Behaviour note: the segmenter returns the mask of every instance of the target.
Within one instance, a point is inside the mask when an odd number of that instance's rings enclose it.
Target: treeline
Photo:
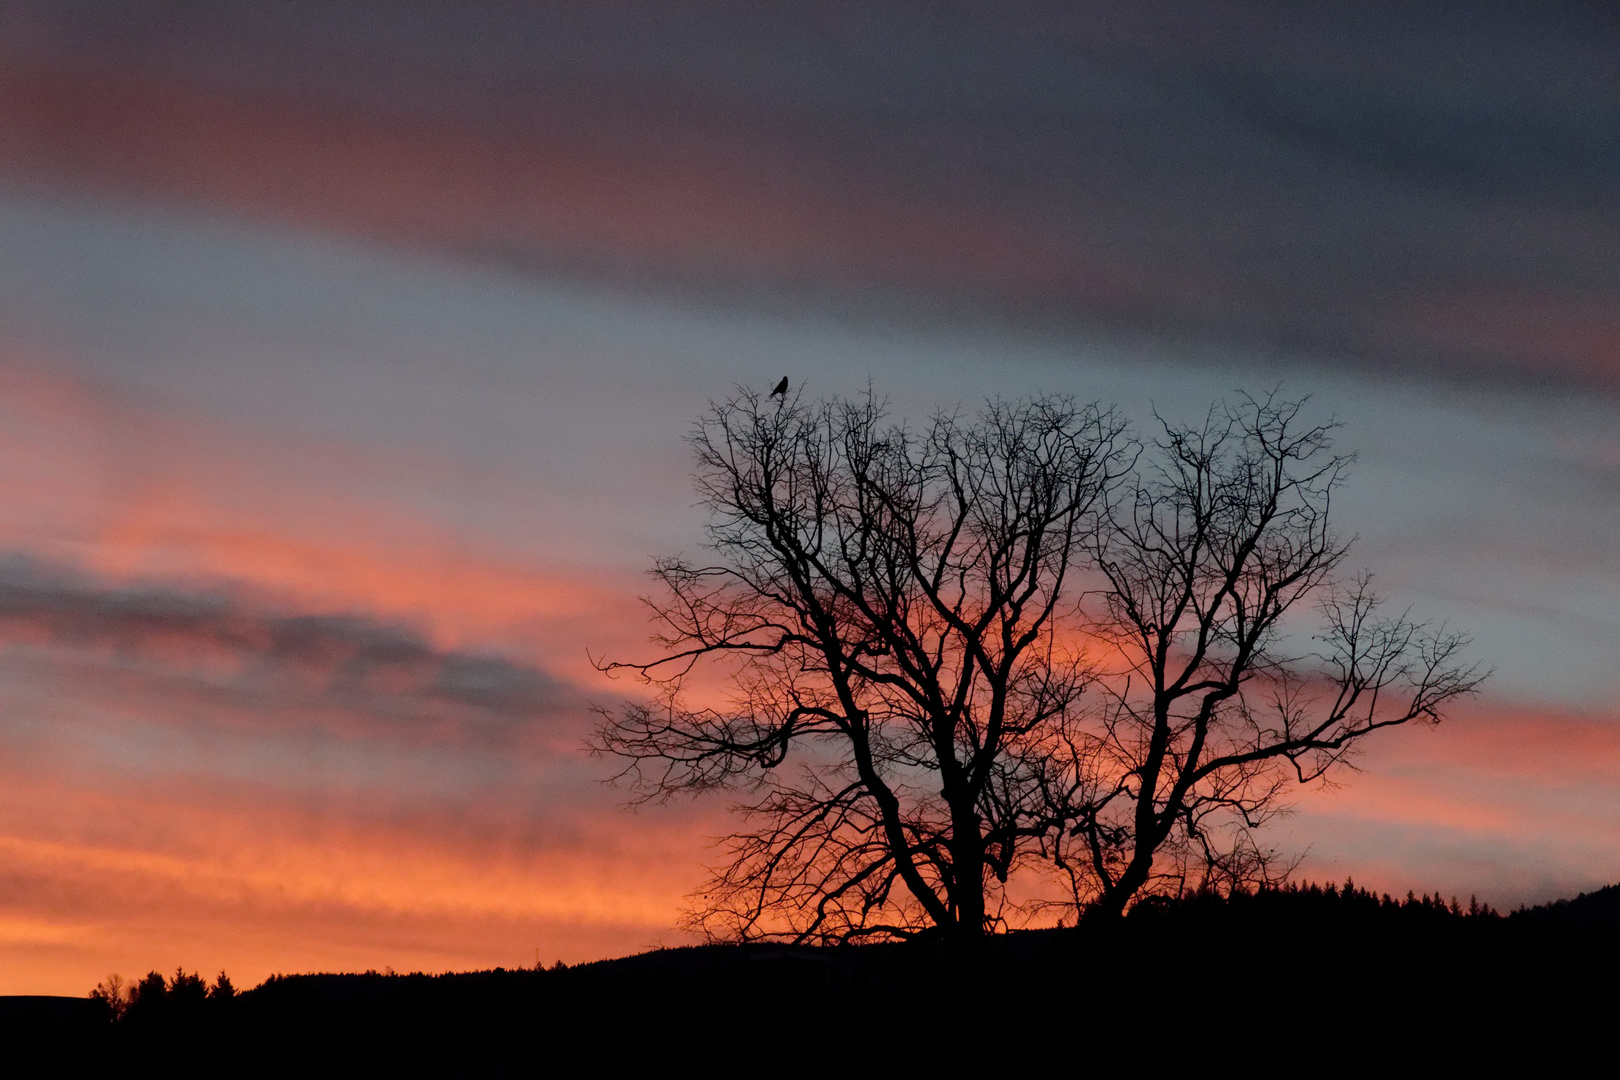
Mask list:
[[[1131,915],[1140,918],[1171,911],[1181,912],[1210,911],[1238,914],[1257,908],[1268,911],[1320,914],[1338,919],[1397,916],[1405,920],[1500,919],[1504,916],[1472,895],[1464,906],[1454,894],[1447,900],[1441,890],[1420,896],[1410,890],[1403,899],[1361,888],[1348,878],[1344,884],[1290,883],[1251,890],[1240,889],[1225,893],[1191,892],[1177,898],[1154,897],[1137,904]],[[1559,901],[1562,910],[1573,910],[1584,903],[1587,893],[1574,901]],[[1513,917],[1529,917],[1531,909],[1521,908]]]
[[[212,987],[196,973],[188,974],[178,968],[174,975],[167,978],[155,970],[134,983],[127,983],[115,972],[91,991],[89,997],[103,1008],[106,1019],[113,1022],[126,1021],[138,1024],[158,1021],[176,1014],[191,1014],[211,1003],[216,1007],[237,997],[238,992],[225,972],[221,971]]]

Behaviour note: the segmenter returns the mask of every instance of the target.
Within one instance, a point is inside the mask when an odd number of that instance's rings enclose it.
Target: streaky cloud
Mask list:
[[[1160,0],[1152,3],[1014,4],[930,11],[823,3],[654,5],[584,11],[489,2],[433,8],[372,4],[121,8],[17,4],[8,14],[10,68],[0,100],[0,175],[10,183],[224,210],[503,265],[524,274],[585,278],[707,302],[939,320],[999,320],[1042,331],[1086,326],[1465,382],[1576,386],[1612,394],[1620,383],[1620,215],[1609,195],[1620,183],[1620,89],[1610,57],[1619,42],[1615,21],[1593,5],[1206,5]]]
[[[152,679],[236,691],[266,705],[271,697],[288,705],[325,706],[361,722],[368,718],[394,732],[424,725],[437,729],[448,723],[485,732],[485,737],[516,737],[523,725],[578,713],[582,707],[579,691],[533,663],[491,652],[438,648],[409,626],[351,612],[317,613],[280,610],[262,598],[250,599],[222,585],[213,590],[159,583],[114,583],[15,552],[0,558],[0,639],[6,648],[41,647],[114,669],[123,679],[143,672]],[[282,709],[282,715],[300,715],[296,709]]]

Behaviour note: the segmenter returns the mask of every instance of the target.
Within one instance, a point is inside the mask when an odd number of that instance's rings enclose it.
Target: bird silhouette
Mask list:
[[[771,392],[769,396],[774,397],[780,396],[785,398],[789,383],[788,378],[784,376]]]

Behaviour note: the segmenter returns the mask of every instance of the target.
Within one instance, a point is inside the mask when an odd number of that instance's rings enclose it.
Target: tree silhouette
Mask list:
[[[107,1016],[114,1020],[121,1019],[128,1007],[131,996],[131,989],[117,973],[112,973],[91,991],[89,996],[91,1000],[101,1003],[105,1008]]]
[[[237,992],[232,982],[226,973],[222,969],[218,974],[215,984],[207,989],[207,996],[210,1001],[229,1001],[236,998]]]
[[[1247,399],[1212,410],[1198,426],[1166,425],[1152,452],[1111,503],[1088,553],[1106,585],[1087,631],[1099,649],[1098,696],[1104,703],[1082,757],[1105,788],[1079,827],[1052,838],[1055,861],[1069,873],[1074,896],[1097,914],[1114,914],[1155,881],[1171,890],[1272,883],[1285,869],[1253,833],[1279,810],[1286,785],[1321,778],[1371,732],[1422,718],[1437,723],[1442,705],[1474,690],[1487,673],[1459,663],[1467,637],[1400,618],[1384,619],[1366,573],[1346,585],[1334,577],[1350,548],[1329,526],[1329,507],[1351,458],[1331,454],[1332,425],[1300,422],[1301,402]],[[1314,605],[1322,623],[1313,638],[1286,632],[1285,619]]]
[[[1330,576],[1347,550],[1327,529],[1327,503],[1345,463],[1328,455],[1328,427],[1294,432],[1299,406],[1246,399],[1195,429],[1171,427],[1144,453],[1115,412],[1057,397],[990,405],[975,419],[942,413],[918,431],[888,420],[878,400],[805,402],[799,394],[774,409],[747,390],[710,409],[691,434],[713,561],[669,558],[654,565],[664,595],[650,600],[661,652],[648,662],[601,665],[642,675],[657,691],[653,699],[604,716],[595,748],[625,760],[624,776],[644,800],[725,787],[743,793],[746,828],[727,839],[727,859],[692,909],[692,922],[713,936],[844,939],[929,933],[974,940],[1014,914],[1007,883],[1025,868],[1057,873],[1073,905],[1114,914],[1141,892],[1268,879],[1275,866],[1251,835],[1278,806],[1286,764],[1303,780],[1321,775],[1368,732],[1426,715],[1479,681],[1452,663],[1463,641],[1400,621],[1380,622],[1365,583],[1342,592]],[[1289,653],[1282,615],[1314,599],[1328,618],[1314,653]]]

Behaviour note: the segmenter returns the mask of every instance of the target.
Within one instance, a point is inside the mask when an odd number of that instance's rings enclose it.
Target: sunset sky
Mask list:
[[[1440,727],[1387,732],[1329,789],[1305,789],[1275,839],[1303,857],[1300,875],[1518,906],[1620,881],[1620,19],[1605,5],[1146,2],[1019,4],[58,3],[0,5],[0,993],[82,994],[107,974],[185,967],[252,985],[275,971],[462,969],[587,960],[686,941],[673,925],[727,821],[724,797],[631,811],[582,747],[594,714],[636,691],[590,664],[645,649],[644,575],[654,556],[698,549],[701,522],[683,436],[709,400],[788,377],[815,396],[877,388],[901,415],[1044,391],[1115,403],[1139,422],[1196,415],[1227,393],[1280,388],[1343,422],[1337,446],[1360,456],[1335,516],[1394,607],[1467,629],[1493,678]]]

